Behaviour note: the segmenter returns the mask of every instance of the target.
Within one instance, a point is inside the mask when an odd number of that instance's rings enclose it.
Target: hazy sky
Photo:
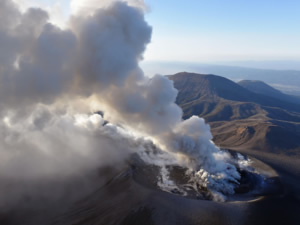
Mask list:
[[[153,33],[152,42],[148,47],[145,57],[146,60],[186,61],[191,62],[251,60],[300,60],[300,0],[294,0],[184,0],[145,0],[150,9],[146,16],[147,20],[153,27]],[[70,0],[59,0],[55,1],[45,0],[15,0],[21,2],[35,1],[40,4],[56,6],[54,13],[59,14],[59,7],[66,18],[70,11]],[[73,2],[84,2],[84,0],[73,0]],[[96,0],[88,0],[88,2],[97,2]],[[110,0],[100,0],[99,2],[108,1]],[[58,20],[62,17],[57,16]]]
[[[300,59],[300,1],[296,0],[253,0],[249,1],[245,0],[187,0],[183,1],[175,0],[150,0],[148,3],[152,9],[151,13],[147,17],[149,22],[154,25],[153,43],[146,55],[148,59],[181,60],[189,61],[206,60],[258,60],[291,59]]]

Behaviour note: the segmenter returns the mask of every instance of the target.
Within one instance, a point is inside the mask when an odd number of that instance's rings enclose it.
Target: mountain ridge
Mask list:
[[[291,154],[296,154],[293,150],[299,148],[300,144],[300,109],[299,105],[288,102],[272,97],[253,92],[226,78],[210,74],[206,75],[193,73],[182,72],[174,75],[167,75],[174,83],[175,88],[179,90],[176,102],[180,105],[184,113],[183,118],[186,119],[193,115],[201,116],[210,124],[215,141],[219,146],[230,147],[243,147],[251,149],[256,149],[264,151]]]
[[[239,85],[255,93],[264,95],[282,100],[283,101],[292,102],[290,103],[300,104],[300,98],[299,98],[295,96],[285,94],[262,81],[256,80],[242,80],[238,82]]]

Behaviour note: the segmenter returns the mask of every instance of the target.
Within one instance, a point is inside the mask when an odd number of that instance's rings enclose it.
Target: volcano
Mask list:
[[[242,154],[219,148],[213,141],[213,136],[205,119],[193,113],[188,116],[184,107],[180,108],[176,102],[182,92],[174,87],[174,82],[162,75],[147,77],[139,66],[147,46],[151,41],[152,28],[145,19],[145,9],[139,1],[110,1],[71,15],[63,28],[51,23],[50,14],[41,8],[22,9],[13,0],[1,0],[0,46],[6,47],[0,53],[0,116],[0,224],[8,225],[91,224],[105,225],[114,224],[173,224],[292,224],[298,220],[299,202],[296,169],[278,168],[274,161],[268,162],[276,172],[264,163]],[[207,76],[204,80],[203,91],[210,91],[209,96],[217,99],[222,98],[231,102],[255,100],[255,104],[264,104],[276,114],[278,106],[293,111],[287,115],[298,121],[299,106],[256,94],[228,80]],[[219,121],[232,116],[231,107],[223,107],[224,117],[210,115]],[[237,132],[246,137],[253,135],[255,129],[240,127]],[[197,90],[194,74],[186,89]],[[247,116],[254,112],[250,105]],[[193,104],[200,99],[191,98]]]
[[[236,194],[232,196],[227,202],[220,202],[210,201],[209,197],[205,195],[207,190],[190,191],[186,188],[187,193],[183,193],[179,190],[174,190],[167,192],[159,188],[157,184],[159,180],[159,168],[152,165],[146,165],[139,157],[133,156],[128,166],[117,175],[113,177],[102,187],[78,203],[67,213],[58,218],[54,224],[104,224],[109,225],[117,224],[126,225],[149,224],[153,225],[168,224],[270,224],[296,224],[297,210],[299,209],[298,200],[291,200],[285,192],[284,183],[281,183],[280,176],[270,166],[252,157],[253,163],[253,172],[241,170],[242,176],[240,185],[236,188]],[[168,168],[171,170],[171,178],[174,182],[183,186],[187,184],[189,179],[183,169],[179,167]],[[280,213],[273,214],[280,209]],[[285,204],[283,208],[281,204]]]
[[[238,170],[241,175],[241,179],[235,189],[235,194],[227,197],[226,202],[216,201],[208,190],[202,187],[195,187],[191,181],[194,173],[187,173],[186,168],[176,165],[168,166],[170,188],[160,185],[161,179],[160,167],[146,162],[137,154],[133,154],[125,165],[121,168],[112,167],[100,168],[97,173],[98,177],[92,178],[102,180],[105,175],[106,182],[95,182],[93,189],[76,201],[71,202],[64,199],[59,199],[49,202],[39,198],[40,204],[30,204],[30,199],[24,199],[20,206],[9,210],[1,210],[0,217],[0,223],[10,225],[26,224],[31,225],[41,224],[50,225],[84,225],[88,224],[103,225],[138,225],[142,224],[157,225],[175,224],[184,225],[211,224],[215,225],[220,224],[243,224],[248,225],[257,224],[266,225],[289,224],[294,225],[298,224],[300,205],[299,186],[299,161],[283,158],[277,159],[267,155],[261,157],[262,161],[234,151],[229,151],[233,158],[242,158],[252,165],[240,165]]]

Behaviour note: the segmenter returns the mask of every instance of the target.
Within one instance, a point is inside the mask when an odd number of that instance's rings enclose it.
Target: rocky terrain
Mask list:
[[[177,98],[177,103],[182,107],[185,119],[193,115],[197,115],[204,118],[210,124],[216,144],[223,147],[238,148],[255,149],[260,151],[299,156],[300,142],[300,99],[297,104],[297,97],[286,95],[262,82],[243,81],[236,83],[223,77],[214,75],[206,75],[184,72],[169,76],[169,78],[174,81],[174,85],[179,91]]]

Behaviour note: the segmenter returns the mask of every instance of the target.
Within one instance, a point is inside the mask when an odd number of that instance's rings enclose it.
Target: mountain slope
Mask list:
[[[142,67],[146,74],[151,75],[158,73],[163,74],[174,74],[179,71],[193,71],[197,73],[208,74],[217,74],[235,81],[244,80],[260,80],[272,85],[281,91],[294,95],[300,96],[300,70],[299,63],[293,65],[294,70],[287,70],[287,68],[291,68],[291,64],[286,67],[274,69],[267,69],[268,67],[257,69],[258,64],[250,66],[249,61],[247,64],[230,66],[219,65],[192,63],[174,62],[152,61],[147,61],[142,63]],[[269,68],[276,67],[275,63],[272,63]],[[263,64],[266,65],[264,60]]]
[[[194,115],[202,116],[211,126],[214,140],[218,145],[226,147],[242,147],[274,152],[283,152],[291,154],[296,153],[292,151],[300,146],[300,106],[277,98],[255,93],[225,78],[214,75],[204,75],[184,72],[169,76],[169,79],[173,80],[175,88],[179,90],[177,102],[182,108],[184,113],[184,119]]]
[[[275,98],[268,96],[255,93],[245,88],[226,78],[219,76],[208,74],[210,75],[205,75],[192,73],[182,72],[183,73],[178,73],[172,76],[169,76],[171,80],[173,80],[177,89],[180,90],[180,95],[178,95],[177,102],[181,104],[189,102],[205,97],[212,99],[220,98],[233,101],[246,102],[250,102],[255,103],[266,106],[286,109],[292,111],[300,112],[300,104],[294,104]]]
[[[300,100],[298,97],[285,94],[278,90],[261,81],[255,80],[243,80],[238,82],[239,85],[255,93],[264,95],[275,98],[285,101],[294,103],[299,104],[300,104]]]

